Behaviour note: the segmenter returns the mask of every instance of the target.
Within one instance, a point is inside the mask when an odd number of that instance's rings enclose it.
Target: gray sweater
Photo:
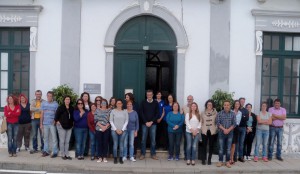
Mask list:
[[[118,130],[122,130],[122,131],[126,130],[128,122],[128,112],[126,110],[118,111],[117,109],[113,109],[110,114],[110,120],[111,128],[113,131]]]

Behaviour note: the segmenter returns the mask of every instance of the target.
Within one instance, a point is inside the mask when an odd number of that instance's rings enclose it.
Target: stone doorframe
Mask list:
[[[165,8],[157,4],[155,4],[154,0],[138,0],[140,1],[133,4],[133,5],[125,9],[113,20],[108,29],[106,35],[104,45],[106,56],[105,73],[106,71],[105,80],[105,97],[111,97],[113,94],[113,71],[114,49],[115,45],[114,44],[116,36],[119,30],[125,22],[126,23],[129,19],[139,16],[145,15],[149,15],[157,17],[165,21],[173,30],[175,34],[177,41],[177,65],[181,66],[177,66],[176,89],[176,94],[178,102],[183,104],[185,100],[184,99],[185,90],[184,86],[185,82],[185,58],[186,50],[188,47],[188,39],[185,30],[183,26],[175,16],[169,11]]]

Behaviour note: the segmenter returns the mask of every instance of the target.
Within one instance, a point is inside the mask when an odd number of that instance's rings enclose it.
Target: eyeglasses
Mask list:
[[[83,103],[77,103],[77,105],[83,105]]]
[[[98,101],[102,101],[100,100],[95,100]]]

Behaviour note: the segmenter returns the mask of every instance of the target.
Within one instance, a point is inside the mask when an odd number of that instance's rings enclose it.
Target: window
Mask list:
[[[267,33],[264,33],[264,37],[262,67],[262,72],[261,101],[273,101],[277,98],[281,99],[282,106],[287,109],[287,115],[290,117],[300,117],[300,107],[299,103],[300,99],[299,92],[300,87],[299,83],[300,79],[300,34]]]
[[[6,104],[6,99],[8,94],[20,95],[18,94],[23,93],[27,96],[29,96],[29,84],[30,56],[29,51],[30,35],[29,28],[0,28],[0,74],[0,79],[1,83],[0,90],[0,109],[1,111]]]

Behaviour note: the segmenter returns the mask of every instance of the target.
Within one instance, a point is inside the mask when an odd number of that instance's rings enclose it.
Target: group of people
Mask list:
[[[51,159],[57,157],[59,148],[62,160],[71,160],[69,153],[69,145],[72,132],[74,133],[76,151],[75,155],[78,160],[84,160],[86,145],[89,147],[91,159],[106,163],[110,150],[113,154],[115,164],[122,163],[128,159],[134,162],[136,161],[135,155],[139,140],[141,152],[139,159],[143,161],[145,157],[148,133],[150,137],[150,151],[152,159],[157,160],[156,151],[157,146],[161,146],[168,150],[168,160],[180,160],[180,144],[183,136],[184,142],[184,157],[187,165],[195,165],[196,153],[200,139],[202,143],[199,156],[203,165],[211,165],[212,152],[217,142],[219,146],[219,161],[217,167],[224,165],[229,168],[237,161],[251,160],[250,156],[253,142],[255,135],[256,140],[253,160],[257,163],[258,159],[260,146],[262,145],[262,160],[266,162],[272,160],[274,141],[277,137],[276,158],[282,162],[281,149],[283,130],[283,124],[286,117],[286,110],[281,107],[279,98],[274,101],[274,107],[269,107],[265,101],[261,105],[261,111],[257,115],[253,113],[251,104],[245,104],[245,98],[236,99],[231,107],[231,101],[223,101],[223,110],[216,112],[214,100],[206,100],[203,112],[190,94],[187,98],[187,104],[181,108],[173,95],[169,94],[166,101],[163,100],[161,91],[156,93],[156,100],[152,90],[147,90],[146,99],[139,105],[135,101],[132,93],[125,94],[125,101],[112,97],[109,101],[98,95],[92,103],[88,92],[83,92],[73,108],[70,95],[64,96],[63,103],[59,106],[52,91],[47,92],[47,100],[42,100],[42,91],[36,90],[34,99],[29,103],[25,95],[21,94],[18,98],[12,95],[7,96],[7,104],[4,109],[4,115],[7,121],[8,151],[10,157],[16,157],[24,141],[25,149],[32,154],[38,152],[38,132],[40,133],[41,141],[40,149],[43,157],[51,155]],[[29,140],[32,132],[32,149],[29,151]],[[225,164],[223,159],[226,155]],[[52,140],[50,145],[50,135]]]

